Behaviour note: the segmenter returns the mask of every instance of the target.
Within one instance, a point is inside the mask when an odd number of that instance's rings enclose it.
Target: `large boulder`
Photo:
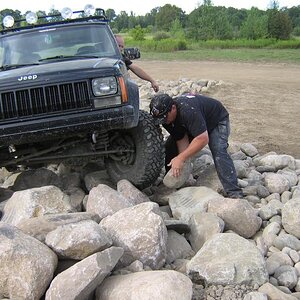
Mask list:
[[[0,296],[11,299],[40,299],[45,292],[53,277],[53,275],[57,265],[57,255],[42,243],[34,238],[27,235],[12,225],[0,222],[0,266],[1,270],[0,275]]]
[[[268,274],[264,258],[257,247],[252,243],[236,234],[230,233],[219,233],[221,234],[216,234],[209,240],[208,240],[187,265],[187,270],[189,274],[197,273],[202,278],[209,284],[219,284],[223,285],[238,284],[256,284],[261,285],[268,281]]]
[[[167,234],[167,230],[165,225],[159,208],[156,203],[146,202],[135,206],[120,210],[114,214],[103,219],[100,224],[112,239],[114,245],[124,248],[125,253],[119,262],[126,266],[137,260],[141,261],[145,265],[149,266],[154,269],[158,269],[164,265],[166,257]]]
[[[163,271],[148,271],[138,272],[126,275],[122,275],[112,276],[104,280],[102,284],[96,289],[96,300],[153,300],[151,299],[160,300],[164,300],[168,299],[177,300],[188,300],[192,299],[192,282],[188,277],[178,272],[170,270]]]
[[[46,294],[46,300],[53,300],[62,299],[66,300],[77,299],[88,299],[96,288],[110,273],[113,269],[123,253],[123,249],[118,247],[112,247],[101,252],[96,253],[82,260],[56,276],[52,282]]]
[[[45,187],[34,188],[26,190],[20,191],[15,192],[12,196],[7,202],[4,208],[4,215],[1,221],[17,226],[21,222],[30,218],[42,216],[47,214],[64,213],[73,212],[74,210],[71,205],[69,201],[69,197],[58,188],[55,186],[43,186]]]
[[[225,222],[225,230],[231,230],[246,238],[250,238],[260,229],[262,222],[261,218],[257,216],[257,211],[250,205],[248,201],[243,199],[238,199],[224,198],[222,199],[213,199],[209,202],[208,207],[208,212],[216,214],[219,217]]]

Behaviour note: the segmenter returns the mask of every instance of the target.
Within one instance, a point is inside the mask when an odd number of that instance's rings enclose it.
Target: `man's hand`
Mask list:
[[[151,84],[152,87],[155,92],[158,92],[159,91],[159,87],[157,83],[154,81],[152,81]]]
[[[206,145],[207,145],[209,140],[207,131],[205,131],[205,132],[197,136],[192,140],[190,144],[189,145],[189,140],[187,135],[185,133],[185,135],[181,140],[177,141],[177,147],[179,151],[179,154],[171,160],[168,166],[171,166],[172,172],[172,176],[177,177],[180,175],[185,161],[191,158],[198,152]]]
[[[184,165],[184,160],[183,160],[178,156],[177,156],[173,158],[168,165],[169,166],[171,166],[172,174],[175,177],[181,176],[180,175],[182,171],[182,169]]]

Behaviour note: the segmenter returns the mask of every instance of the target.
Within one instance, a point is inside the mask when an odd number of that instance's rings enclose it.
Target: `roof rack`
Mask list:
[[[109,19],[106,17],[104,9],[98,8],[96,8],[94,14],[92,15],[87,16],[85,10],[71,11],[72,15],[77,13],[78,17],[74,18],[68,18],[60,20],[52,21],[48,22],[49,18],[53,18],[58,17],[63,18],[62,13],[50,15],[40,16],[36,16],[36,22],[39,20],[47,20],[44,22],[32,24],[28,24],[27,19],[27,18],[14,21],[13,19],[15,26],[6,28],[2,23],[0,29],[0,34],[4,34],[10,32],[14,32],[22,30],[35,28],[44,27],[60,24],[75,23],[80,21],[99,20],[103,21],[104,22],[109,22]],[[20,25],[25,22],[26,22],[27,25],[23,26]],[[32,15],[32,12],[27,13],[31,13]],[[4,22],[4,17],[3,20]]]

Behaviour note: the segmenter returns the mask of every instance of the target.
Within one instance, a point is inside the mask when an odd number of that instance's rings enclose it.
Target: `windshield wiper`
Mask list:
[[[3,70],[7,70],[19,68],[29,66],[35,65],[39,65],[39,63],[28,63],[26,64],[18,64],[2,65],[0,68],[0,70],[5,71]]]
[[[91,55],[71,55],[69,56],[59,55],[57,56],[49,57],[41,59],[39,59],[39,61],[56,60],[72,59],[76,58],[74,59],[90,58],[99,58],[99,56]]]

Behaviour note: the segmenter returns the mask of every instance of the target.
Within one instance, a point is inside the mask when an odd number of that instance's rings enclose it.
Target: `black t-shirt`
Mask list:
[[[179,140],[183,138],[186,133],[191,139],[201,134],[207,130],[209,134],[217,125],[221,121],[229,115],[227,111],[220,101],[201,95],[185,94],[175,99],[177,110],[177,115],[175,120],[173,124],[163,124],[164,128],[172,135],[175,140]]]

